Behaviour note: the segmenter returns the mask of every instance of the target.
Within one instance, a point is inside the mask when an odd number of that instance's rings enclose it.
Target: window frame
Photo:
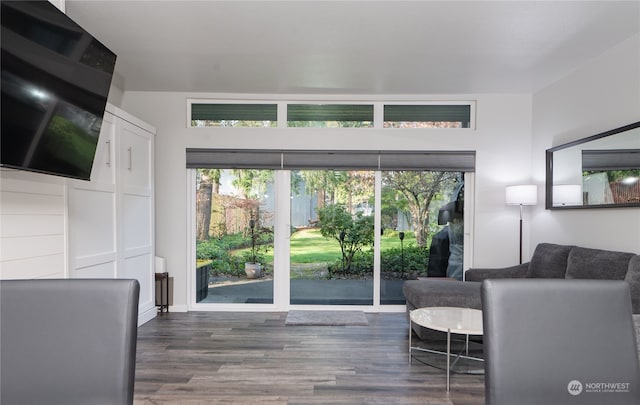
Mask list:
[[[402,101],[384,102],[379,113],[380,117],[379,118],[380,128],[387,130],[462,130],[475,130],[476,124],[476,101],[442,100],[437,101],[412,101],[410,102]],[[391,128],[393,127],[385,128],[384,125],[384,107],[388,105],[397,105],[420,106],[431,106],[468,105],[470,108],[469,127],[453,128]]]
[[[186,123],[186,127],[189,128],[247,128],[268,129],[277,128],[279,124],[280,108],[279,103],[272,100],[241,100],[219,99],[201,99],[187,98]],[[192,112],[194,104],[205,104],[228,105],[267,105],[271,106],[274,105],[276,109],[276,118],[273,122],[276,124],[268,127],[260,126],[256,127],[244,126],[232,126],[228,127],[224,126],[198,126],[192,125]],[[264,121],[262,120],[254,120],[257,121]]]
[[[185,172],[187,185],[187,199],[186,225],[188,230],[186,241],[187,256],[185,265],[187,270],[187,302],[188,310],[206,311],[243,312],[270,311],[286,311],[294,309],[311,310],[315,309],[330,310],[345,308],[352,310],[361,310],[378,313],[391,312],[401,312],[405,310],[405,305],[389,305],[380,303],[380,223],[376,219],[374,235],[376,239],[374,243],[376,266],[373,288],[373,305],[352,306],[320,305],[303,306],[290,304],[289,264],[289,251],[290,195],[291,191],[290,170],[276,170],[274,187],[276,187],[276,213],[274,229],[274,249],[278,249],[274,257],[274,295],[272,304],[246,304],[196,303],[196,276],[195,259],[196,203],[195,199],[196,185],[196,169],[186,168]],[[475,172],[465,172],[464,229],[463,280],[466,271],[473,266],[475,210]],[[380,218],[382,177],[381,170],[376,170],[375,201],[375,217]]]
[[[186,128],[197,128],[236,129],[267,130],[275,128],[293,130],[319,130],[323,131],[352,130],[362,131],[380,129],[387,131],[414,131],[418,130],[427,131],[439,130],[454,131],[474,131],[476,127],[476,100],[465,100],[461,99],[453,100],[395,100],[385,101],[360,99],[352,100],[327,99],[323,98],[302,100],[290,99],[246,99],[202,98],[186,98]],[[414,105],[418,106],[437,105],[468,105],[470,109],[469,126],[460,128],[384,128],[384,109],[385,105]],[[191,124],[192,104],[277,104],[277,110],[276,125],[271,127],[218,127],[212,126],[198,127]],[[371,127],[288,127],[287,109],[289,104],[337,105],[373,105],[373,121]]]
[[[329,101],[290,101],[285,104],[285,116],[283,117],[278,116],[278,120],[284,120],[284,127],[289,128],[297,128],[295,129],[306,128],[333,129],[371,129],[375,128],[376,116],[376,112],[375,103],[371,102],[357,102],[345,101],[341,102]],[[301,120],[289,120],[289,106],[294,106],[303,105],[330,106],[346,105],[353,106],[371,106],[371,121],[359,121],[362,122],[370,122],[370,125],[361,127],[345,127],[341,126],[333,127],[311,126],[307,127],[294,126],[290,126],[288,122],[298,122]],[[311,121],[306,122],[330,122],[334,121],[339,122],[357,122],[355,121],[341,121],[337,120]]]

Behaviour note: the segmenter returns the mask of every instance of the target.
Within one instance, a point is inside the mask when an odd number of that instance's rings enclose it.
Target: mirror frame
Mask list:
[[[618,204],[581,205],[553,206],[553,153],[557,151],[603,138],[627,131],[635,129],[640,127],[640,121],[594,135],[564,144],[556,146],[546,150],[546,171],[545,194],[545,208],[551,210],[562,209],[584,209],[607,208],[617,208],[640,207],[640,203]]]

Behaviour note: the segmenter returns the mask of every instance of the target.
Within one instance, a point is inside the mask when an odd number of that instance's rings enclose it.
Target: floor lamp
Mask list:
[[[517,205],[520,207],[519,236],[519,261],[522,265],[522,249],[523,217],[523,206],[528,205],[537,205],[537,185],[515,185],[506,187],[506,205]]]

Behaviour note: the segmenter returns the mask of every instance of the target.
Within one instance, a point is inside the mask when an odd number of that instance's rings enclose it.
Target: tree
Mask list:
[[[266,191],[267,184],[273,181],[273,170],[242,169],[233,169],[232,171],[234,175],[233,185],[241,191],[245,199],[257,198],[259,199]]]
[[[375,176],[373,171],[361,171],[355,170],[349,171],[327,170],[305,170],[300,172],[300,178],[304,181],[306,193],[312,195],[317,192],[318,200],[318,207],[322,207],[326,204],[345,204],[348,212],[354,212],[354,206],[363,201],[371,199],[373,192],[373,185]],[[296,176],[295,181],[300,181]]]
[[[449,189],[458,181],[459,173],[455,172],[423,171],[390,171],[383,173],[383,183],[393,192],[402,197],[404,201],[399,201],[398,204],[402,209],[403,204],[406,205],[406,209],[409,213],[416,240],[417,246],[425,246],[427,242],[429,218],[429,207],[432,201],[437,198],[442,196],[442,192]]]
[[[347,172],[347,176],[345,180],[341,185],[339,190],[339,194],[344,194],[345,198],[346,206],[349,212],[353,213],[357,205],[361,203],[373,200],[373,196],[375,172],[371,171],[362,171],[355,170]]]
[[[318,207],[322,207],[326,204],[334,204],[336,191],[340,185],[345,181],[345,173],[340,171],[326,170],[305,170],[300,172],[300,176],[304,180],[305,190],[309,195],[317,192],[318,198],[317,202]]]
[[[241,191],[244,203],[240,204],[236,204],[236,206],[245,210],[247,220],[254,218],[259,221],[263,215],[260,211],[260,201],[266,192],[268,184],[272,182],[274,172],[271,170],[245,169],[233,169],[232,171],[234,176],[233,185]]]
[[[371,245],[374,240],[374,218],[371,216],[363,216],[361,212],[351,215],[343,206],[332,204],[317,209],[319,221],[320,231],[323,237],[335,239],[339,244],[341,249],[343,265],[343,271],[347,272],[350,271],[354,256],[366,246]]]
[[[205,240],[209,239],[209,231],[211,218],[212,204],[212,195],[219,192],[221,173],[221,169],[197,169],[199,182],[196,197],[196,234],[197,240]]]

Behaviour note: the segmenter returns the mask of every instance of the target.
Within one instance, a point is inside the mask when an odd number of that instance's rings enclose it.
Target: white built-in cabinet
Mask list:
[[[68,189],[68,218],[69,278],[136,278],[140,283],[139,323],[143,323],[155,316],[155,292],[154,201],[154,146],[155,128],[141,121],[109,103],[103,121],[90,181],[70,181]]]

